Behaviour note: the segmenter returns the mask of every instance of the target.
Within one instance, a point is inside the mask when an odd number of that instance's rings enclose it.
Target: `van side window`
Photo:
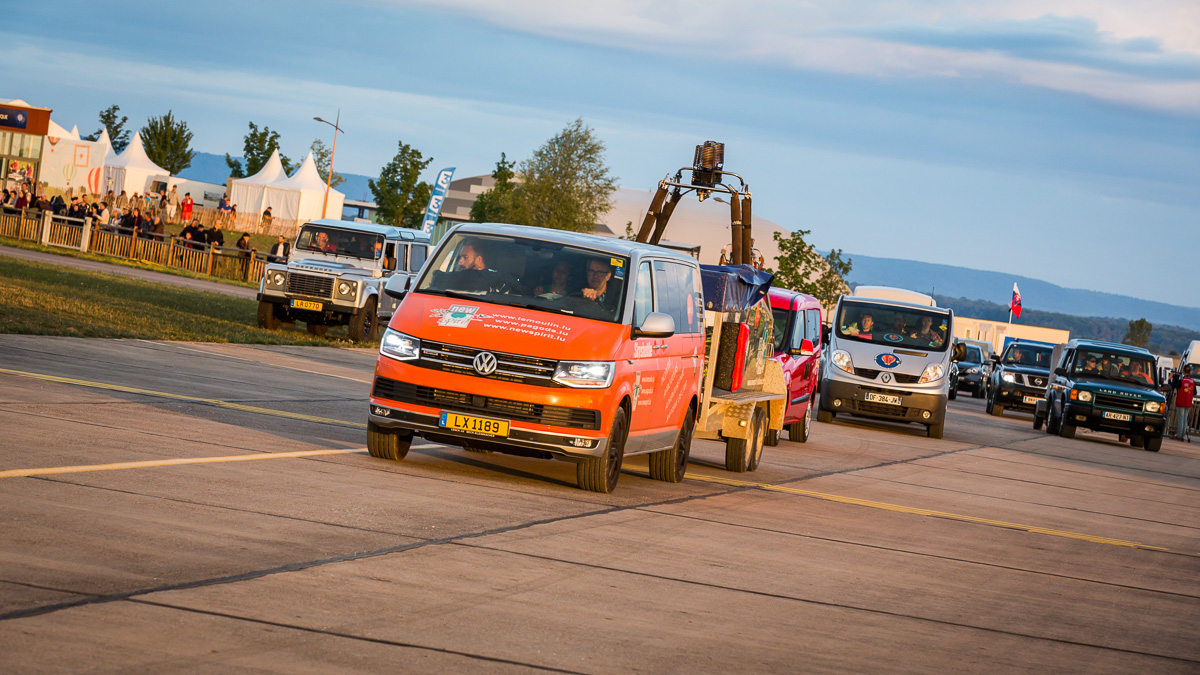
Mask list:
[[[412,272],[416,272],[420,270],[426,259],[427,255],[427,247],[423,245],[414,245],[410,246],[408,266],[408,271]]]
[[[653,300],[653,289],[651,275],[651,267],[649,262],[643,262],[639,267],[636,281],[633,326],[640,326],[648,314],[654,311]]]
[[[698,276],[694,268],[686,265],[672,264],[671,267],[676,269],[677,273],[678,290],[681,297],[683,322],[677,322],[677,332],[695,334],[702,332],[702,295],[698,288]]]
[[[802,340],[807,339],[808,332],[807,325],[809,319],[807,311],[800,311],[795,313],[795,318],[793,322],[793,328],[792,335],[789,340],[788,349],[799,349],[801,345]]]
[[[810,309],[805,311],[806,317],[805,323],[806,327],[805,336],[815,346],[820,343],[821,333],[820,309]]]
[[[681,264],[664,261],[654,261],[655,295],[658,311],[672,316],[677,334],[690,334],[700,332],[699,326],[701,322],[696,309],[694,292],[695,282],[695,273],[693,268]]]

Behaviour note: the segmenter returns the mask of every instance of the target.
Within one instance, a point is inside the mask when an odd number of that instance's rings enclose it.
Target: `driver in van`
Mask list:
[[[516,286],[516,280],[507,274],[487,267],[482,241],[474,238],[467,238],[460,246],[456,262],[456,270],[449,273],[451,280],[450,284],[451,289],[472,292],[485,292],[507,293]]]
[[[586,279],[586,286],[582,291],[583,297],[609,308],[615,308],[615,302],[618,298],[616,293],[609,293],[608,282],[612,276],[612,267],[605,261],[591,257],[587,262]]]
[[[468,239],[462,244],[457,261],[457,270],[487,270],[488,268],[482,251],[478,241],[474,239]]]

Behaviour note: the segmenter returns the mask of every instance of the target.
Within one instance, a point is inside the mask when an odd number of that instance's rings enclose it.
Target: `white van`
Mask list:
[[[883,286],[869,286],[863,285],[855,288],[850,295],[854,297],[863,297],[898,301],[927,306],[936,306],[936,302],[932,296],[917,292],[899,288]]]
[[[1200,369],[1200,340],[1192,340],[1182,353],[1177,368],[1180,372],[1185,364],[1191,364],[1193,375]]]
[[[860,286],[852,296],[842,296],[833,314],[821,374],[818,422],[831,422],[838,413],[898,421],[925,424],[930,438],[942,438],[948,397],[952,350],[953,312],[947,308],[938,308],[929,296],[900,289],[872,288],[867,292],[905,299],[879,298],[862,294]]]

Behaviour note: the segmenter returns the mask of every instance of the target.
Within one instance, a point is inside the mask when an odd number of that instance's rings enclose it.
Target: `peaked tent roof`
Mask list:
[[[257,185],[267,185],[272,184],[287,178],[279,156],[278,150],[275,149],[263,167],[255,175],[242,179],[237,179],[238,182]]]
[[[69,133],[70,137],[76,140],[82,140],[79,133],[77,125],[74,125]]]
[[[116,155],[111,143],[111,140],[106,127],[102,129],[101,134],[97,142],[106,150],[105,158],[111,156],[115,157]]]
[[[57,123],[51,118],[48,125],[47,136],[60,139],[72,137],[71,136],[70,132]]]
[[[116,156],[112,161],[107,163],[107,166],[139,169],[165,175],[171,175],[167,171],[150,160],[145,151],[139,130],[136,134],[124,152]]]
[[[269,187],[290,190],[300,190],[325,191],[327,183],[319,177],[311,151],[306,157],[299,169],[289,178],[272,183]],[[345,196],[341,192],[331,188],[330,194],[336,193]]]

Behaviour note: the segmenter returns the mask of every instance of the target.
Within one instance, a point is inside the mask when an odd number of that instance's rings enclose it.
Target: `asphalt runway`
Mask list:
[[[814,424],[811,442],[766,448],[759,471],[732,475],[723,466],[723,445],[698,440],[683,484],[650,481],[644,457],[630,459],[612,496],[579,491],[571,464],[466,452],[418,441],[403,463],[374,459],[365,453],[365,404],[375,357],[373,350],[96,340],[5,335],[0,340],[0,656],[5,672],[378,671],[733,672],[1200,672],[1200,447],[1167,440],[1155,454],[1091,433],[1070,441],[1033,431],[1027,415],[986,416],[980,399],[953,401],[943,440],[927,439],[922,428],[839,418],[832,424]]]

